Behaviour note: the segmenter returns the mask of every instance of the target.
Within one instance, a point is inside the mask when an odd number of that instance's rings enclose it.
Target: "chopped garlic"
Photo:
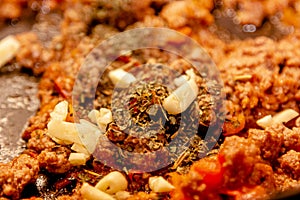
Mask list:
[[[97,123],[97,119],[99,118],[100,112],[97,110],[94,109],[90,111],[88,115],[88,117],[93,123]]]
[[[75,143],[74,143],[71,148],[71,150],[72,150],[79,153],[84,153],[86,155],[90,155],[90,153],[86,148],[86,147],[81,144]]]
[[[101,134],[101,132],[99,128],[90,122],[83,119],[81,119],[79,124],[76,124],[76,125],[78,132],[79,137],[81,142],[78,144],[82,144],[88,151],[91,155],[93,153],[95,149],[98,142],[98,140]]]
[[[69,160],[70,163],[75,166],[85,165],[86,162],[89,157],[89,156],[83,153],[71,153],[68,160]]]
[[[89,155],[93,153],[96,147],[99,137],[102,132],[97,126],[93,124],[88,121],[81,119],[79,123],[74,123],[63,121],[66,119],[68,111],[68,101],[64,101],[57,104],[52,112],[50,113],[51,119],[47,125],[48,129],[48,134],[53,140],[59,144],[73,144],[71,149],[79,153],[82,153],[86,155]],[[109,112],[101,112],[104,113],[104,122],[107,122],[109,117]],[[97,120],[95,116],[95,121],[97,121],[100,117],[99,115]],[[90,114],[90,119],[93,114]],[[100,111],[99,114],[100,115]]]
[[[185,73],[188,75],[189,79],[197,80],[196,79],[196,74],[195,74],[193,69],[189,69],[188,71],[187,69]]]
[[[274,115],[272,119],[272,123],[284,123],[289,121],[293,119],[299,115],[299,113],[292,109],[287,109],[285,110],[280,112]]]
[[[114,194],[120,191],[123,191],[127,189],[128,183],[126,179],[123,174],[117,171],[115,171],[108,174],[104,177],[97,183],[95,187],[100,190],[105,192],[109,194]]]
[[[125,200],[129,198],[130,197],[131,197],[130,193],[127,191],[120,191],[116,193],[115,196],[118,200]]]
[[[51,139],[56,143],[62,145],[69,145],[73,143],[73,142],[62,140],[57,138],[53,136],[51,136]]]
[[[97,123],[101,130],[104,131],[106,130],[106,126],[113,121],[112,114],[111,110],[110,110],[106,108],[101,108],[99,112],[99,116],[97,120]]]
[[[47,133],[56,143],[60,144],[64,144],[81,143],[75,123],[67,122],[65,122],[68,112],[68,102],[66,101],[62,101],[57,104],[54,109],[50,114],[51,119],[47,125],[48,129],[48,133]]]
[[[178,114],[183,112],[187,109],[197,96],[198,92],[198,87],[194,79],[191,79],[185,83],[178,88],[174,91],[165,99],[164,98],[163,106],[168,113],[171,114]]]
[[[59,102],[55,107],[54,110],[50,113],[51,119],[59,120],[61,121],[65,121],[68,113],[68,102],[66,101],[61,101],[63,102]]]
[[[192,79],[195,80],[196,80],[196,74],[195,74],[193,69],[186,70],[186,75],[182,75],[174,80],[175,85],[178,87],[182,85],[187,82],[187,81]]]
[[[0,68],[3,66],[14,57],[17,53],[20,47],[21,46],[19,42],[15,37],[11,35],[6,37],[0,41]]]
[[[110,109],[105,108],[101,108],[99,112],[99,117],[98,122],[102,123],[103,124],[107,124],[111,122],[112,122],[112,113]]]
[[[129,86],[129,84],[135,81],[136,81],[136,79],[132,74],[127,72],[122,69],[115,69],[117,70],[110,71],[108,75],[110,79],[116,87],[123,88],[125,88]]]
[[[83,199],[88,200],[116,200],[115,198],[108,194],[99,190],[96,188],[92,186],[87,183],[83,183],[82,188],[81,186],[80,192],[83,198]]]
[[[175,85],[178,87],[182,85],[188,81],[188,76],[184,75],[181,75],[181,76],[175,79],[174,80]]]
[[[105,132],[106,128],[107,125],[113,121],[112,114],[111,110],[110,110],[106,108],[100,108],[100,110],[92,110],[88,115],[89,119],[94,123],[97,123],[100,129],[104,132]]]
[[[164,101],[163,106],[169,114],[178,114],[183,112],[187,109],[197,96],[198,92],[198,87],[196,81],[196,75],[193,70],[194,69],[185,70],[187,75],[183,75],[176,79],[175,80],[175,85],[179,86],[176,90],[171,93]]]
[[[51,119],[47,126],[48,128],[48,135],[52,138],[56,138],[64,141],[68,143],[82,143],[81,140],[78,135],[78,131],[75,123],[68,122],[56,120],[54,118],[52,121]]]
[[[256,121],[257,125],[263,128],[266,128],[272,125],[272,116],[270,115],[268,115]]]
[[[162,177],[160,176],[156,176],[158,177],[150,177],[149,180],[149,186],[152,191],[160,193],[158,192],[169,192],[175,188],[175,187]]]

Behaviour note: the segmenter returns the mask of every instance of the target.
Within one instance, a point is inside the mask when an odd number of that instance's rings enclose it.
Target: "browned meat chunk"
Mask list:
[[[266,164],[260,163],[256,163],[258,164],[255,164],[253,171],[249,180],[249,183],[252,185],[259,185],[263,187],[266,191],[271,193],[275,188],[275,182],[273,170],[271,166]]]
[[[35,152],[40,152],[45,149],[53,148],[55,145],[55,144],[50,138],[50,137],[45,134],[45,131],[40,130],[36,130],[31,133],[31,137],[28,141],[27,145],[28,149],[31,149],[37,151]]]
[[[50,172],[55,173],[62,173],[66,172],[71,168],[71,164],[69,163],[68,159],[70,152],[70,151],[68,148],[64,147],[55,147],[52,149],[46,149],[41,152],[38,157],[38,162],[39,160],[40,167],[44,168]]]
[[[284,141],[283,131],[285,127],[281,125],[282,126],[278,125],[279,126],[275,126],[265,129],[267,130],[251,129],[249,131],[249,140],[253,141],[260,149],[261,151],[261,157],[266,160],[271,161],[272,161],[277,158],[281,150],[282,145]]]
[[[239,187],[245,183],[252,172],[255,164],[261,160],[260,156],[260,150],[255,144],[251,143],[247,139],[236,136],[232,136],[225,139],[225,140],[220,150],[220,155],[224,156],[225,162],[223,165],[226,169],[224,173],[224,182],[228,185],[233,188]]]
[[[280,164],[280,166],[283,170],[284,171],[288,173],[292,178],[296,179],[300,177],[300,152],[297,152],[293,150],[291,150],[289,151],[281,157],[278,160]]]
[[[0,196],[4,196],[9,197],[13,199],[18,199],[20,193],[23,189],[25,185],[26,185],[32,181],[34,181],[39,171],[39,164],[37,160],[25,154],[23,154],[19,157],[18,157],[9,163],[7,164],[0,164],[0,187],[1,185],[0,192]]]
[[[291,130],[286,128],[284,132],[284,146],[285,146],[287,150],[294,150],[298,152],[300,152],[300,128],[297,128],[295,127]]]

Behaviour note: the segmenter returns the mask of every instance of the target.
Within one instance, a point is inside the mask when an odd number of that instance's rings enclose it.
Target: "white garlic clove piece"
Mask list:
[[[108,174],[104,177],[97,183],[95,187],[100,190],[109,194],[114,194],[120,191],[123,191],[127,189],[128,183],[124,175],[121,173],[117,171],[115,171]]]
[[[266,115],[268,116],[265,116],[262,118],[256,121],[257,125],[265,129],[266,128],[272,125],[272,116],[270,115]]]
[[[168,97],[164,99],[163,104],[164,109],[170,114],[178,114],[184,112],[191,104],[195,99],[197,97],[198,91],[198,87],[194,79],[190,79],[190,80],[183,84],[169,95]]]
[[[117,70],[110,71],[108,75],[110,79],[116,87],[121,88],[125,88],[129,86],[132,82],[136,81],[136,79],[132,74],[127,72],[122,69],[115,69]]]
[[[287,109],[278,113],[273,116],[272,121],[273,125],[275,123],[285,123],[293,119],[299,115],[299,113],[292,109]]]
[[[78,153],[84,153],[86,155],[90,155],[90,152],[85,148],[87,147],[83,146],[83,144],[74,143],[71,147],[71,151],[72,150]]]
[[[65,121],[68,113],[68,102],[64,100],[64,101],[59,102],[55,107],[53,111],[50,113],[51,119],[59,120],[61,121]]]
[[[19,42],[15,37],[16,36],[9,35],[0,41],[0,68],[3,66],[14,57],[17,53],[20,47],[21,46]]]
[[[81,186],[80,192],[83,198],[83,199],[88,200],[116,200],[115,198],[108,194],[92,186],[87,183],[83,183],[82,188]]]
[[[188,81],[188,76],[184,75],[179,76],[178,78],[174,79],[174,84],[178,87],[179,87]]]
[[[86,162],[89,157],[89,156],[83,153],[71,153],[68,160],[69,160],[70,163],[74,166],[86,165],[85,164]]]
[[[98,115],[97,122],[98,126],[103,130],[101,131],[105,131],[106,130],[106,126],[113,121],[112,113],[110,109],[105,108],[101,108],[99,112],[99,117]]]
[[[149,185],[150,189],[154,192],[168,192],[172,191],[175,187],[162,177],[160,176],[156,176],[158,177],[150,177],[149,180]]]
[[[87,149],[90,154],[92,154],[96,148],[97,143],[99,138],[102,133],[100,129],[97,126],[90,122],[86,120],[82,119],[79,119],[80,123],[76,125],[79,137],[81,142],[78,144],[81,144]]]
[[[97,119],[98,119],[100,114],[98,110],[92,109],[94,110],[92,110],[89,112],[88,117],[93,123],[97,123]]]
[[[67,122],[53,119],[52,121],[51,119],[47,126],[48,128],[48,132],[47,134],[52,138],[56,138],[60,140],[64,141],[67,143],[81,143],[81,140],[78,135],[78,131],[75,123]]]

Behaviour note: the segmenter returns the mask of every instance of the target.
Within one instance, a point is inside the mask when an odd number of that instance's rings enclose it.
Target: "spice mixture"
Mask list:
[[[9,21],[21,17],[30,9],[37,20],[32,31],[20,33],[15,36],[20,46],[14,58],[8,61],[30,70],[36,76],[40,76],[39,89],[40,109],[32,118],[21,136],[26,142],[26,151],[8,163],[0,163],[0,199],[142,199],[268,199],[279,193],[300,187],[300,116],[298,118],[300,98],[300,2],[296,0],[267,1],[187,0],[172,1],[168,0],[116,0],[112,1],[102,0],[50,0],[46,1],[2,0],[0,4],[0,26],[5,25]],[[214,80],[207,80],[205,76],[196,72],[191,64],[182,57],[156,49],[135,50],[121,56],[106,68],[94,94],[82,97],[81,102],[92,97],[94,108],[78,112],[95,112],[94,124],[86,121],[86,133],[99,135],[95,151],[91,152],[72,135],[71,139],[67,137],[77,121],[72,105],[72,90],[80,67],[91,50],[111,36],[124,31],[143,27],[164,27],[173,29],[195,40],[204,48],[219,70],[224,85]],[[198,91],[188,108],[179,114],[172,114],[163,103],[182,85],[195,83]],[[137,81],[129,83],[129,88],[116,87],[109,73],[121,68],[121,73],[133,74]],[[217,127],[224,117],[221,133],[217,128],[209,138],[205,138],[208,127]],[[46,26],[52,21],[46,16],[55,16],[60,24],[55,27]],[[116,166],[139,166],[141,170],[119,170]],[[148,156],[146,162],[135,157],[131,153],[142,153]],[[218,98],[224,89],[226,100],[220,104]],[[147,171],[149,166],[157,167],[170,163],[155,171]],[[176,84],[174,79],[185,77],[182,83]],[[49,125],[55,122],[59,128],[55,129]],[[102,130],[96,128],[95,123],[101,126]],[[214,143],[213,150],[207,147]],[[65,139],[57,138],[63,134]],[[170,142],[176,138],[175,144]]]

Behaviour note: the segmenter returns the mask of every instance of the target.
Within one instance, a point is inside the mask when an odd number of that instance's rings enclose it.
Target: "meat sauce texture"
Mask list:
[[[68,145],[59,145],[47,135],[47,125],[50,119],[50,113],[58,102],[66,100],[71,104],[71,95],[76,75],[87,54],[102,41],[117,33],[134,28],[147,27],[167,27],[178,31],[194,39],[205,49],[217,66],[224,83],[226,114],[222,134],[214,150],[200,160],[189,156],[174,169],[171,165],[154,172],[142,173],[135,171],[124,173],[129,184],[127,189],[131,195],[129,199],[267,199],[278,193],[299,187],[300,175],[299,163],[300,157],[300,122],[299,118],[286,123],[275,124],[262,130],[255,122],[266,115],[272,115],[289,108],[299,112],[300,92],[300,39],[299,24],[291,18],[299,19],[300,13],[295,1],[226,1],[197,1],[193,0],[171,1],[140,0],[119,1],[88,1],[52,0],[38,4],[34,1],[12,1],[4,0],[0,7],[1,23],[17,17],[22,17],[22,9],[28,9],[35,5],[37,9],[46,6],[50,12],[60,15],[59,32],[46,44],[34,30],[16,36],[22,47],[13,61],[24,68],[30,69],[35,75],[41,77],[38,94],[41,102],[39,111],[29,121],[28,127],[21,136],[26,141],[27,148],[21,155],[10,162],[0,164],[0,199],[81,199],[80,188],[84,181],[94,185],[104,176],[115,170],[90,157],[85,166],[72,166],[68,159],[72,151]],[[190,66],[179,58],[154,50],[121,57],[112,64],[111,68],[123,66],[131,62],[135,65],[146,63],[150,60],[168,65],[183,74]],[[270,24],[278,29],[281,34],[270,35],[263,34],[241,39],[225,31],[216,23],[218,16],[231,11],[239,23],[236,28],[242,29],[244,25],[253,24],[258,30],[265,29]],[[147,180],[152,176],[162,176],[176,187],[170,193],[152,193]],[[103,86],[98,88],[95,103],[96,107],[108,106],[113,84],[104,78]],[[67,122],[74,122],[74,113],[70,110],[67,118]],[[293,26],[293,30],[287,33],[283,27]],[[276,13],[281,13],[282,17],[275,21]],[[200,129],[206,130],[204,119]],[[44,25],[39,21],[36,26]],[[8,6],[13,12],[7,12]]]

